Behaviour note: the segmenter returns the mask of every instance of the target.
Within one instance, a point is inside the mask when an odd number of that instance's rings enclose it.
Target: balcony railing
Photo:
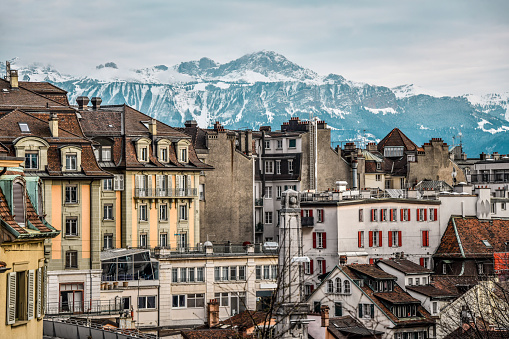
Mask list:
[[[484,174],[472,174],[471,177],[471,183],[475,184],[476,183],[509,183],[509,172],[505,172],[507,173]]]
[[[72,301],[66,302],[48,302],[46,305],[45,314],[48,316],[57,316],[83,314],[96,315],[117,314],[124,309],[120,298],[115,299],[107,300]]]
[[[301,217],[301,222],[303,227],[313,227],[314,225],[314,217]]]
[[[137,198],[156,198],[167,197],[165,198],[172,197],[194,197],[198,196],[198,192],[197,188],[186,188],[164,189],[158,188],[154,189],[142,188],[135,188],[135,192],[134,196]]]

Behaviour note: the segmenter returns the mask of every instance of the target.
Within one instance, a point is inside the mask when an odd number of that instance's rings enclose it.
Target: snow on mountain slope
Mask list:
[[[417,95],[427,95],[435,97],[442,97],[446,96],[436,91],[434,91],[422,88],[413,84],[408,84],[406,85],[402,85],[392,88],[392,90],[398,99],[404,98]]]

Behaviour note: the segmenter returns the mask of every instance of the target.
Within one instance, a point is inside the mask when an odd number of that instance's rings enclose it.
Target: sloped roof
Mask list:
[[[377,146],[378,151],[383,153],[383,149],[387,146],[402,146],[408,151],[416,151],[418,146],[414,143],[402,132],[398,128],[394,128],[391,132],[380,141]]]
[[[349,316],[338,317],[329,319],[329,325],[327,329],[335,338],[343,338],[346,336],[360,336],[373,337],[379,335],[384,334],[384,332],[372,330],[365,327],[364,324],[357,319],[352,317],[348,315]]]
[[[233,328],[237,328],[241,331],[261,324],[262,325],[266,323],[269,325],[270,323],[270,319],[267,319],[268,315],[266,312],[246,310],[230,318],[220,322],[219,327],[229,326]]]
[[[373,278],[378,279],[388,279],[395,280],[396,278],[395,276],[390,274],[386,272],[374,265],[368,264],[356,264],[354,265],[349,265],[348,267],[352,270],[359,272]]]
[[[406,289],[427,296],[435,298],[456,297],[457,293],[447,290],[438,288],[432,285],[421,285],[417,286],[407,286]]]
[[[181,331],[183,338],[188,339],[227,339],[238,338],[239,334],[235,330],[231,329],[199,329],[195,330],[185,330]]]
[[[428,269],[409,260],[405,259],[399,259],[389,260],[385,259],[387,260],[382,260],[377,263],[378,266],[381,263],[385,264],[397,270],[406,274],[429,274],[434,272]]]
[[[21,109],[26,108],[40,107],[49,108],[67,108],[66,105],[27,89],[21,86],[16,89],[11,89],[10,82],[0,78],[0,110],[4,109],[11,110],[16,107]]]
[[[502,219],[480,220],[475,217],[464,217],[452,216],[443,235],[439,246],[434,255],[436,257],[448,257],[455,258],[468,257],[472,258],[481,257],[492,257],[494,252],[506,252],[505,242],[509,242],[509,219]]]

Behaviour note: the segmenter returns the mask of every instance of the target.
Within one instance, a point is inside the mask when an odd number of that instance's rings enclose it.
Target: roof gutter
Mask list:
[[[454,217],[453,216],[452,221],[454,229],[454,230],[456,237],[460,250],[462,257],[465,258],[465,254],[462,245],[461,240],[458,233]]]

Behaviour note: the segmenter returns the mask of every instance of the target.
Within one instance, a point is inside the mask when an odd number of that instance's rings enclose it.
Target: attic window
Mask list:
[[[21,132],[26,133],[30,133],[30,130],[28,125],[29,124],[20,122],[18,123],[20,128]]]
[[[493,246],[486,240],[482,240],[483,244],[487,247],[491,248]]]
[[[149,121],[141,121],[142,124],[148,129],[149,129]]]

